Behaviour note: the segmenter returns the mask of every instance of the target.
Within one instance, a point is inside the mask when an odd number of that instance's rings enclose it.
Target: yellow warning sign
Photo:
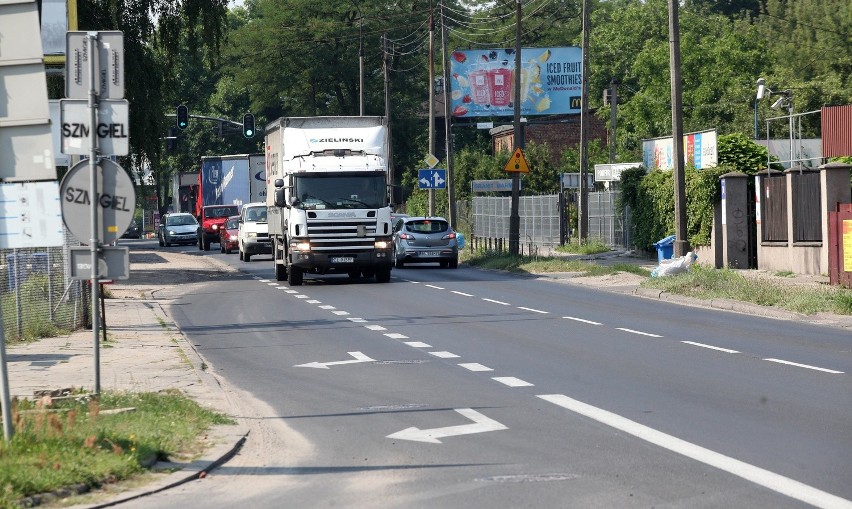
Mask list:
[[[522,151],[520,148],[516,148],[512,156],[505,166],[503,171],[510,172],[518,172],[529,173],[529,167]]]

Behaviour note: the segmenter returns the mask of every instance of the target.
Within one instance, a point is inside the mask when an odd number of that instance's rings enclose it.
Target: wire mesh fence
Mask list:
[[[67,247],[81,244],[66,232],[64,245],[60,247],[15,249],[0,249],[0,304],[2,312],[5,339],[9,341],[22,340],[59,335],[88,325],[91,296],[88,281],[70,280],[70,265]]]

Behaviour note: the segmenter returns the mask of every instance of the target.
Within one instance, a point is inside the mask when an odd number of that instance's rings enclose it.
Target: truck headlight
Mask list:
[[[388,249],[390,246],[390,242],[386,241],[375,241],[374,245],[375,249]]]
[[[257,233],[255,232],[246,232],[246,237],[249,238],[253,238],[257,237]]]
[[[291,248],[295,251],[310,251],[311,247],[309,242],[307,241],[295,241],[291,243]]]

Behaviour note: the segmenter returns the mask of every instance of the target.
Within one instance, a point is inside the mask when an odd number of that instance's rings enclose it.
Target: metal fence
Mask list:
[[[81,244],[66,232],[64,246],[47,248],[0,249],[0,303],[2,310],[5,339],[10,341],[58,335],[81,327],[89,323],[89,309],[91,305],[91,294],[87,281],[71,280],[68,254],[68,247]]]
[[[559,245],[561,223],[560,218],[559,199],[558,195],[544,195],[540,196],[522,196],[518,202],[520,222],[519,238],[521,243],[532,244],[540,246],[552,246]],[[511,197],[473,197],[473,235],[478,238],[509,239],[509,220],[511,209]]]
[[[520,243],[540,247],[551,247],[559,245],[562,223],[568,216],[567,211],[561,215],[559,195],[543,195],[520,197],[519,205],[520,227]],[[589,227],[588,238],[598,239],[611,247],[629,249],[632,245],[632,232],[630,226],[630,213],[627,209],[624,214],[619,214],[617,204],[621,191],[588,192]],[[473,197],[472,202],[472,221],[471,230],[475,239],[494,239],[499,245],[508,244],[511,197]],[[568,228],[564,226],[566,233]]]

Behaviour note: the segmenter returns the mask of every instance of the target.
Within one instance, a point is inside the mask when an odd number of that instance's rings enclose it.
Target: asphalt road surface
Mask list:
[[[388,285],[340,276],[306,277],[304,286],[291,288],[274,280],[271,257],[255,256],[250,263],[213,251],[205,253],[241,269],[239,273],[190,288],[170,305],[170,314],[211,366],[239,391],[234,404],[254,428],[243,451],[207,479],[137,501],[139,507],[575,507],[852,507],[852,338],[847,330],[690,307],[538,279],[463,267],[454,270],[428,266],[394,269]]]

